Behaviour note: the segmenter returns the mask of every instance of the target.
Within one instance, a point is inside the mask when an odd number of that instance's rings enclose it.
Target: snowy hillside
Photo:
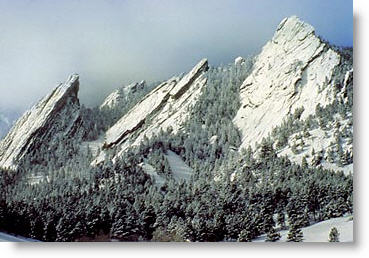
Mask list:
[[[348,216],[344,216],[346,217],[335,218],[320,222],[307,227],[302,228],[303,236],[303,242],[328,242],[330,230],[334,227],[338,229],[339,235],[339,242],[354,242],[354,226],[353,222],[352,217]],[[281,239],[277,242],[286,242],[288,233],[287,229],[279,232],[281,235]],[[264,242],[267,236],[263,235],[252,242]]]
[[[16,236],[0,232],[0,242],[39,242],[36,240],[19,236]]]

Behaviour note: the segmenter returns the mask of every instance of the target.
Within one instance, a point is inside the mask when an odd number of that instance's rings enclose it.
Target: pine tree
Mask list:
[[[340,235],[336,227],[333,227],[330,232],[329,235],[329,242],[339,242],[339,235]]]
[[[144,232],[141,232],[145,234],[145,238],[149,240],[150,239],[152,238],[152,235],[155,229],[154,228],[154,224],[156,220],[156,215],[154,210],[152,206],[150,206],[142,213],[143,227]]]
[[[267,236],[265,241],[268,242],[274,242],[278,241],[281,237],[280,233],[279,233],[273,228],[271,228],[267,234]]]
[[[119,239],[124,235],[125,231],[124,223],[124,219],[120,218],[119,218],[112,224],[111,235],[114,238]]]
[[[298,154],[297,145],[295,140],[292,146],[291,145],[291,150],[293,154]]]
[[[292,225],[289,230],[287,238],[287,242],[302,242],[303,238],[303,233],[300,228],[299,228],[294,225]]]
[[[273,145],[270,141],[269,143],[265,138],[263,138],[261,143],[259,156],[261,160],[268,159],[276,157],[276,154],[274,148],[273,150]]]
[[[68,224],[68,219],[63,217],[61,217],[56,227],[56,233],[57,233],[56,237],[56,241],[61,242],[73,241],[70,235],[70,233],[71,229],[68,227],[67,222]]]
[[[245,229],[240,232],[240,233],[237,241],[240,242],[251,242],[252,238],[252,233],[247,229]]]
[[[302,165],[301,163],[302,168],[307,169],[308,167],[308,163],[305,155],[302,159]]]
[[[285,219],[285,215],[282,209],[279,213],[278,211],[277,217],[277,221],[281,229],[284,229],[286,226]]]

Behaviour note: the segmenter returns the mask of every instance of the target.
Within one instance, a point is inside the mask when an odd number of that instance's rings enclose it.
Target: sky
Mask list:
[[[353,18],[352,1],[348,0],[197,0],[94,0],[76,1],[68,0],[58,1],[36,0],[0,0],[0,109],[24,111],[53,89],[59,83],[67,79],[69,74],[76,73],[80,74],[80,98],[82,103],[88,106],[98,105],[108,93],[119,87],[137,81],[145,80],[150,82],[164,80],[176,74],[188,71],[202,58],[208,58],[210,65],[228,64],[240,55],[246,57],[259,53],[263,45],[271,39],[277,26],[283,18],[295,15],[314,26],[317,33],[335,45],[344,46],[353,46]]]

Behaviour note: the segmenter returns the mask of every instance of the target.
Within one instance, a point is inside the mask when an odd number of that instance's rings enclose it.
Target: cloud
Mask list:
[[[283,17],[295,14],[315,26],[320,35],[338,45],[352,45],[352,2],[343,0],[330,1],[310,0],[300,1],[288,0],[272,1],[241,0],[219,1],[170,0],[120,1],[83,1],[1,0],[0,5],[2,12],[0,19],[0,107],[19,109],[24,110],[50,91],[57,83],[66,79],[70,73],[76,72],[80,74],[81,86],[80,94],[82,102],[88,105],[96,105],[113,89],[130,82],[143,80],[152,81],[162,80],[179,73],[187,71],[201,58],[207,57],[212,65],[230,63],[237,55],[246,56],[257,53],[265,42],[271,38],[277,25]]]

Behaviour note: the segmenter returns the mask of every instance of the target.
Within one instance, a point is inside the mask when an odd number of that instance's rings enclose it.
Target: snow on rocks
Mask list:
[[[278,27],[272,40],[267,43],[255,61],[253,72],[245,80],[241,87],[241,106],[234,120],[235,125],[239,128],[242,134],[242,140],[241,149],[259,142],[271,132],[274,127],[281,124],[286,115],[294,112],[296,108],[304,107],[303,118],[315,113],[315,108],[318,103],[323,107],[332,102],[335,97],[333,93],[333,87],[330,87],[334,68],[340,63],[340,56],[317,37],[312,26],[301,21],[297,17],[293,16],[282,21]]]
[[[245,63],[245,59],[242,57],[238,57],[234,60],[234,64],[237,65],[243,65]]]
[[[215,135],[213,136],[209,139],[209,143],[211,144],[215,144],[218,139],[218,137],[219,136]]]
[[[58,134],[67,135],[73,135],[81,122],[80,115],[80,106],[78,97],[79,85],[79,76],[76,74],[72,74],[65,83],[58,85],[50,94],[45,97],[28,111],[16,122],[14,126],[4,139],[0,143],[0,167],[15,169],[20,161],[45,144],[52,142]]]
[[[148,94],[114,125],[107,131],[105,139],[104,148],[118,147],[118,158],[128,147],[139,145],[145,137],[149,138],[163,130],[170,128],[175,132],[181,129],[182,125],[187,119],[189,115],[188,109],[194,105],[201,94],[201,90],[206,84],[206,80],[205,73],[208,69],[208,63],[206,59],[202,59],[192,70],[181,79],[178,77],[174,77],[159,85]],[[104,150],[93,163],[99,163],[104,160]]]
[[[106,136],[106,145],[109,146],[119,143],[127,135],[132,132],[136,130],[144,124],[146,117],[154,113],[164,105],[167,101],[169,97],[169,92],[174,86],[178,81],[178,77],[173,77],[173,78],[161,84],[155,89],[151,92],[142,100],[137,104],[125,115],[114,125],[107,131]]]
[[[114,91],[109,95],[106,97],[102,104],[101,103],[100,109],[113,109],[119,106],[122,102],[127,100],[127,98],[130,93],[134,93],[138,90],[144,88],[146,83],[145,81],[142,81],[138,83],[133,83],[126,86],[120,88]]]

